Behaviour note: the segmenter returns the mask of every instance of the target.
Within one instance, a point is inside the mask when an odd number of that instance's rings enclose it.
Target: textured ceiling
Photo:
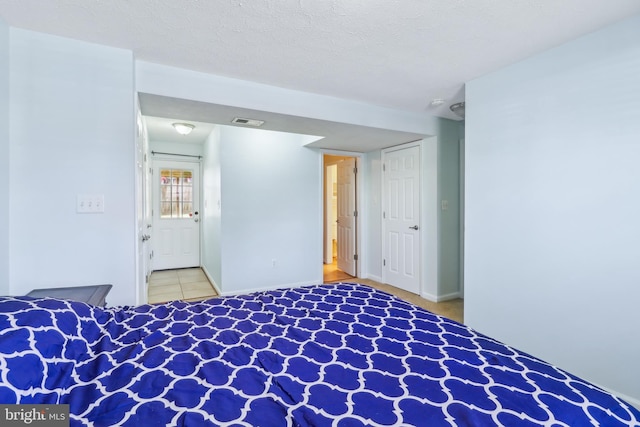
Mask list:
[[[449,105],[464,98],[464,82],[639,12],[640,0],[262,0],[0,0],[0,16],[9,25],[132,50],[137,59],[303,91],[322,94],[404,110],[423,112],[443,117],[456,118],[448,109]],[[437,108],[430,105],[433,98],[442,98],[447,101]]]

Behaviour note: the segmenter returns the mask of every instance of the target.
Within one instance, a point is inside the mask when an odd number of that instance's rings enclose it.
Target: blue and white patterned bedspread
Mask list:
[[[589,383],[450,320],[438,316],[385,293],[355,283],[314,286],[213,299],[200,303],[175,302],[162,305],[103,309],[79,303],[51,299],[0,298],[0,403],[69,403],[72,425],[123,426],[175,425],[180,426],[493,426],[595,426],[640,426],[640,412]]]

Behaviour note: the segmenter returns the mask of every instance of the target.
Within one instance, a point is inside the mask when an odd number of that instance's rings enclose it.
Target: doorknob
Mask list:
[[[418,230],[419,229],[418,225],[413,225],[415,226],[409,227],[409,228],[414,230]]]

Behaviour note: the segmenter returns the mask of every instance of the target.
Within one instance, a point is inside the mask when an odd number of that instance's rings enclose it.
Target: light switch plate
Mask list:
[[[76,212],[79,213],[104,213],[104,195],[78,195],[77,197]]]

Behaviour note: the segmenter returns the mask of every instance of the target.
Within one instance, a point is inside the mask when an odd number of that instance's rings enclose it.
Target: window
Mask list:
[[[193,172],[190,170],[174,169],[161,169],[160,174],[160,218],[164,219],[175,218],[188,218],[192,217],[193,205]]]

